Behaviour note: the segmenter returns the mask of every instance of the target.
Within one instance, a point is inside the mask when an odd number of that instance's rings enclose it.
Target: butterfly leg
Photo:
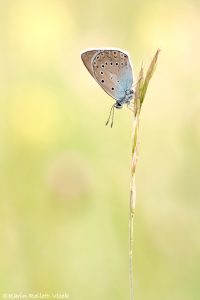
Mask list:
[[[127,108],[133,112],[135,112],[134,103],[131,102],[127,104]]]

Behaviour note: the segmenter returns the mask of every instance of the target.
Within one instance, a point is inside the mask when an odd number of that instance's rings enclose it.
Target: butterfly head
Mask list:
[[[115,108],[117,109],[121,109],[123,106],[123,104],[117,101],[116,102],[114,105]]]

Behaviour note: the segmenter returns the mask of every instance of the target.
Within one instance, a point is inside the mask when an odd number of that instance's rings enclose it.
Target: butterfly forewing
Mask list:
[[[99,53],[99,50],[88,50],[90,51],[86,51],[81,54],[81,58],[85,66],[91,75],[94,77],[93,62],[94,57]]]

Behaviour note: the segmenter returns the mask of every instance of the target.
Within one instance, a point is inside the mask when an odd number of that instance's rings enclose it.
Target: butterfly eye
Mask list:
[[[103,75],[104,73],[101,71],[100,73]]]
[[[109,63],[105,62],[106,65]]]
[[[100,54],[103,58],[104,57],[104,53],[103,52]]]
[[[104,65],[102,63],[102,68],[104,68]]]
[[[116,65],[118,65],[118,62],[116,62]]]
[[[101,80],[102,83],[104,83],[104,80]]]
[[[111,61],[110,65],[114,64],[112,63]]]
[[[127,55],[124,55],[124,58],[127,58]]]
[[[112,90],[114,90],[114,87],[112,87]]]
[[[120,53],[120,57],[123,58],[124,56],[124,54],[122,53]]]
[[[98,56],[95,58],[98,60],[101,58]]]

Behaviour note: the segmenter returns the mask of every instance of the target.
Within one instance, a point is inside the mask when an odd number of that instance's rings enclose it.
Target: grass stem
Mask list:
[[[129,267],[130,289],[130,300],[134,300],[134,291],[133,268],[133,257],[134,243],[133,234],[134,224],[134,220],[136,201],[136,169],[138,158],[139,136],[139,122],[141,109],[146,93],[150,79],[151,79],[156,66],[158,55],[160,51],[159,48],[155,54],[148,69],[145,77],[144,78],[143,65],[141,68],[139,74],[135,92],[134,105],[133,127],[132,140],[132,146],[131,169],[130,195],[129,219]]]

